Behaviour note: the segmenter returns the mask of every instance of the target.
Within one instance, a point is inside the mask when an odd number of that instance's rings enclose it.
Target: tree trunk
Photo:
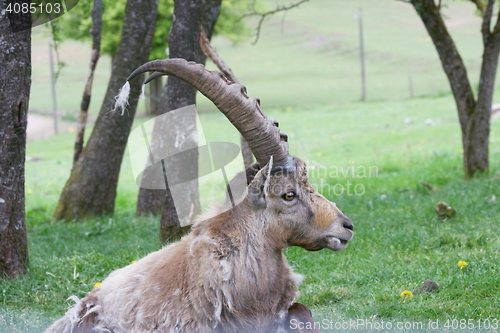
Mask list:
[[[146,111],[146,115],[152,116],[159,115],[160,106],[161,100],[161,95],[163,88],[163,81],[161,77],[159,77],[148,84],[149,89],[149,93],[147,106]]]
[[[189,61],[205,64],[206,58],[200,46],[200,24],[207,32],[210,39],[220,12],[221,0],[174,0],[174,20],[169,36],[170,58],[183,58]],[[169,76],[162,97],[161,111],[166,112],[197,103],[196,102],[196,89],[184,81]],[[165,243],[169,238],[180,236],[191,228],[181,226],[175,210],[172,204],[172,196],[168,187],[165,193],[166,203],[162,211],[160,226],[160,240]],[[197,144],[196,125],[196,119],[189,113],[184,113],[177,122],[176,127],[166,133],[166,140],[174,140],[179,136],[196,140],[193,144]],[[193,206],[191,216],[195,217],[201,213],[201,207],[199,197],[198,182],[192,182],[183,190],[184,200],[190,200]],[[193,174],[198,172],[198,152],[193,152],[190,157]]]
[[[205,30],[211,36],[220,11],[221,0],[214,0],[204,1],[200,0],[180,1],[175,0],[174,5],[174,20],[169,36],[169,52],[171,58],[182,58],[199,63],[205,64],[206,58],[199,45],[199,28],[202,24]],[[138,196],[137,215],[143,215],[149,213],[157,214],[162,212],[162,221],[160,234],[163,242],[172,234],[166,229],[178,230],[179,224],[171,196],[168,190],[153,190],[141,188]],[[196,103],[196,90],[186,82],[169,76],[162,95],[160,114]],[[182,119],[178,119],[178,127],[167,132],[162,140],[170,140],[177,135],[182,136],[189,134],[191,138],[195,138],[197,145],[197,136],[190,133],[186,133],[186,129],[196,121],[189,114]],[[201,212],[197,185],[186,188],[186,195],[194,204],[194,216]],[[192,167],[197,170],[198,160],[197,154],[192,154]],[[172,229],[166,225],[173,225]],[[143,177],[148,177],[147,172]]]
[[[119,46],[113,59],[112,74],[101,110],[88,143],[80,155],[63,190],[54,214],[55,219],[69,221],[106,213],[113,213],[120,167],[130,130],[134,117],[141,88],[142,81],[138,79],[132,81],[129,105],[126,113],[122,116],[111,111],[114,103],[114,98],[130,73],[139,66],[148,60],[151,49],[157,13],[158,0],[133,1],[129,0],[126,7],[122,34]]]
[[[435,46],[448,79],[456,102],[462,134],[462,141],[464,153],[464,174],[466,178],[471,177],[477,172],[483,172],[488,171],[488,153],[489,133],[491,114],[491,107],[498,57],[500,49],[499,31],[490,32],[489,25],[494,0],[489,0],[489,12],[483,13],[483,39],[485,45],[477,104],[470,84],[465,66],[440,14],[440,9],[433,0],[411,0],[412,3],[423,22]]]
[[[464,168],[466,177],[471,177],[477,172],[485,172],[489,170],[489,138],[491,118],[491,109],[500,50],[500,32],[498,31],[491,33],[483,29],[483,34],[484,48],[481,68],[477,102],[474,111],[469,120],[466,135],[463,140],[464,152]],[[489,21],[487,24],[489,29]]]
[[[15,18],[16,22],[9,22],[6,11],[6,0],[0,0],[0,126],[0,280],[6,276],[13,277],[25,273],[29,262],[26,230],[25,209],[25,163],[27,116],[31,82],[31,15],[21,15]],[[12,29],[19,31],[14,33]]]
[[[94,73],[100,54],[102,22],[103,6],[102,0],[94,0],[91,14],[93,23],[91,32],[93,39],[91,58],[89,68],[89,73],[87,78],[80,109],[80,113],[78,121],[78,129],[75,143],[73,165],[75,164],[83,149],[85,129],[91,97],[91,93]]]
[[[240,138],[241,148],[245,170],[250,168],[254,163],[254,159],[253,154],[247,142],[240,133]]]

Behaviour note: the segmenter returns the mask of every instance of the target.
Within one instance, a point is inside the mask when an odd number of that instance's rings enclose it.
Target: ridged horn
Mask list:
[[[163,75],[169,75],[183,80],[189,83],[214,103],[217,108],[222,112],[241,134],[248,143],[260,166],[264,166],[268,163],[271,156],[273,156],[273,166],[286,170],[293,169],[295,164],[288,152],[288,144],[286,140],[286,135],[280,133],[279,129],[274,122],[268,119],[260,107],[259,99],[247,96],[246,89],[243,85],[231,82],[220,72],[206,70],[203,65],[192,62],[188,62],[184,59],[165,59],[150,61],[137,68],[126,80],[129,81],[138,75],[147,71],[155,71],[147,81],[148,82],[154,78]]]

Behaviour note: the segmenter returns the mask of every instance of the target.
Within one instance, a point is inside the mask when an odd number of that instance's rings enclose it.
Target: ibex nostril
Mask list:
[[[350,219],[346,218],[343,222],[343,227],[350,230],[353,230],[353,225]]]

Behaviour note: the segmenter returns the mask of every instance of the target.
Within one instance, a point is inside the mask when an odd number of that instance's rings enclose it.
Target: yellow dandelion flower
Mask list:
[[[321,157],[322,155],[322,153],[320,152],[316,154],[318,155],[316,156]]]
[[[405,303],[407,299],[408,298],[409,298],[413,297],[413,293],[410,291],[406,290],[401,293],[401,297],[403,298],[403,303]]]
[[[133,261],[131,261],[132,264],[136,262],[134,259]]]
[[[102,282],[96,282],[94,286],[94,287],[98,287],[101,283]]]
[[[460,267],[460,269],[464,269],[462,268],[468,265],[468,263],[464,261],[459,261],[458,264]]]
[[[31,194],[34,192],[30,189],[28,189],[27,192],[27,194]]]

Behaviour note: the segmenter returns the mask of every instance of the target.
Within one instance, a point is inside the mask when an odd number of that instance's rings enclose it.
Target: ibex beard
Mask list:
[[[138,332],[241,333],[286,332],[289,321],[289,310],[298,294],[298,285],[303,277],[293,273],[282,251],[291,246],[299,246],[312,252],[326,248],[335,251],[344,249],[353,236],[353,224],[334,204],[317,192],[308,181],[307,167],[301,159],[288,155],[288,146],[277,128],[266,118],[255,99],[250,99],[240,85],[236,86],[215,72],[206,71],[203,67],[176,58],[148,63],[148,67],[181,77],[185,71],[187,79],[209,98],[211,93],[218,95],[211,98],[218,107],[235,124],[249,144],[258,162],[243,178],[248,187],[246,192],[236,206],[228,210],[229,199],[197,221],[188,235],[132,264],[111,273],[100,285],[90,292],[46,331],[51,333],[92,332],[134,333]],[[245,116],[258,117],[252,125],[238,123],[239,116],[233,108],[242,108],[247,107]],[[227,96],[217,90],[236,92],[231,98],[238,103],[226,103]],[[271,142],[264,147],[261,141],[265,135]],[[261,131],[255,131],[255,124],[260,122]],[[215,80],[213,85],[208,85],[207,80]],[[231,181],[241,181],[242,177],[237,177]]]

